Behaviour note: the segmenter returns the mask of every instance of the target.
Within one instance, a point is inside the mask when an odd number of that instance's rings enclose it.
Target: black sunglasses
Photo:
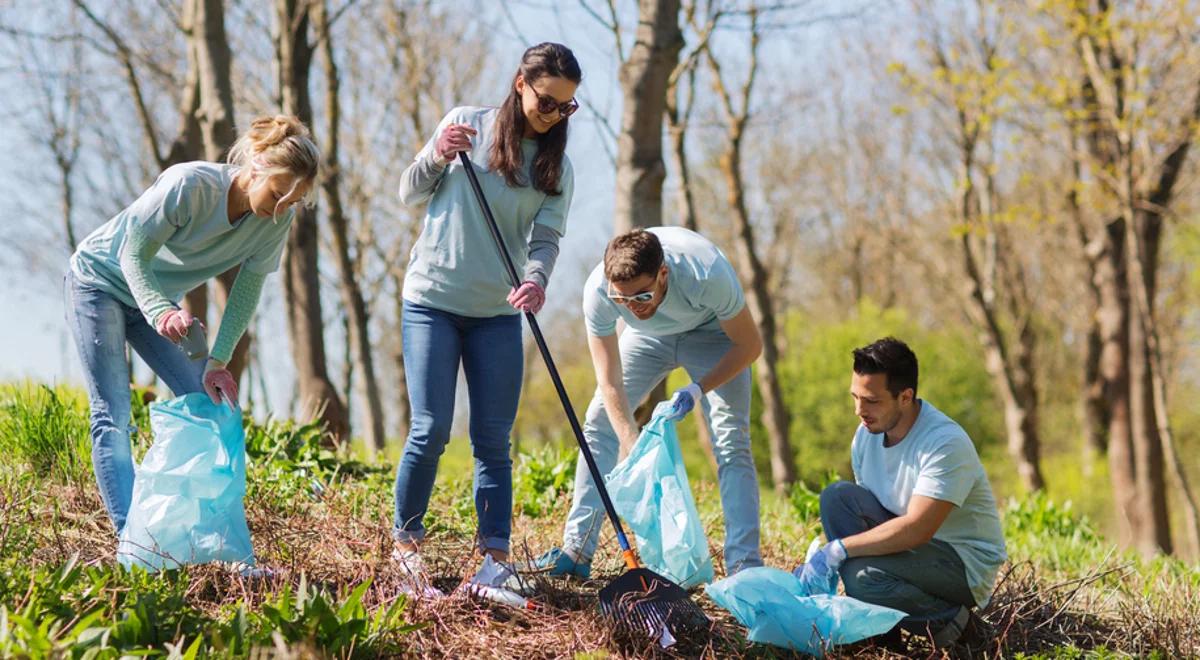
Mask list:
[[[526,87],[533,92],[537,100],[537,109],[540,114],[544,115],[548,115],[557,110],[561,117],[566,118],[573,114],[579,107],[578,102],[573,98],[565,102],[560,103],[551,96],[542,94],[533,88],[531,84],[526,84]]]

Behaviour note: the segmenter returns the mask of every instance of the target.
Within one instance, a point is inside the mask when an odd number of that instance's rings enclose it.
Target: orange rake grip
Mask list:
[[[638,559],[633,549],[631,548],[623,551],[622,554],[626,565],[629,570],[633,570],[639,568],[640,566]]]

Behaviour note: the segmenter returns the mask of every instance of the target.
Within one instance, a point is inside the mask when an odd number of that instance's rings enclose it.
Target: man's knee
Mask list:
[[[863,488],[855,483],[843,480],[839,480],[830,484],[823,489],[819,497],[820,510],[823,514],[827,511],[840,511],[848,509],[851,502],[858,498]]]
[[[869,558],[862,557],[847,559],[839,569],[847,596],[869,603],[904,610],[897,601],[896,594],[899,581],[896,577],[873,566]]]

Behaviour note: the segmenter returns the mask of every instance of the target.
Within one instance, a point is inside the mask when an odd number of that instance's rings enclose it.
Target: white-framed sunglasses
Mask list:
[[[612,301],[619,304],[640,303],[642,304],[651,302],[655,296],[654,290],[640,292],[629,296],[612,293],[611,284],[607,292],[607,297]]]

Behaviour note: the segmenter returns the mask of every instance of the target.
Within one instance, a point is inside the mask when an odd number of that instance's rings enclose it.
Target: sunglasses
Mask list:
[[[618,304],[626,304],[635,303],[642,304],[651,302],[655,297],[655,291],[651,290],[641,292],[628,296],[613,293],[612,289],[610,284],[606,293],[607,297],[612,301]]]
[[[553,97],[539,93],[533,88],[531,84],[527,84],[526,87],[533,92],[537,100],[537,111],[543,115],[548,115],[556,110],[562,118],[570,117],[579,107],[578,102],[573,98],[565,102],[560,103]]]

